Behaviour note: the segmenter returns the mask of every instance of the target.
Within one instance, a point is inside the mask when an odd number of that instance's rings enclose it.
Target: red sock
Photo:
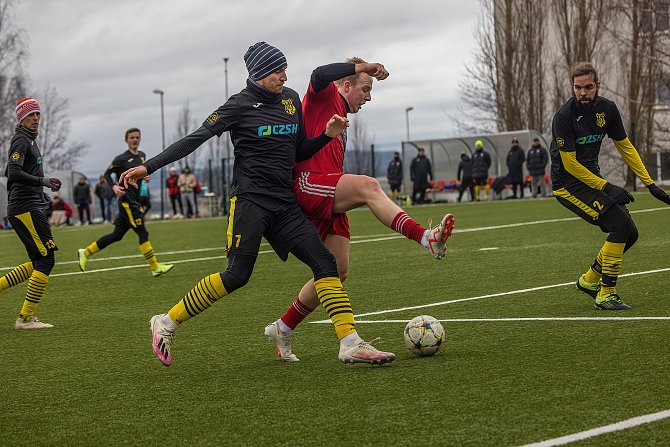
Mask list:
[[[404,212],[400,211],[395,217],[391,225],[391,229],[420,244],[424,233],[426,229],[419,224]]]
[[[305,319],[314,309],[311,309],[305,305],[297,298],[294,303],[290,306],[286,312],[280,319],[289,327],[293,329]]]

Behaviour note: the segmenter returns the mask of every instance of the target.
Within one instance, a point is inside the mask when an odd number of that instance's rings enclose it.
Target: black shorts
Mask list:
[[[36,210],[9,217],[9,221],[24,245],[28,254],[30,259],[34,261],[47,255],[47,254],[58,250],[57,246],[55,245],[48,220],[44,212],[40,210]]]
[[[400,191],[401,187],[401,183],[389,183],[391,191]]]
[[[130,228],[139,229],[144,227],[144,219],[143,221],[144,214],[143,209],[141,206],[128,203],[128,202],[123,201],[119,203],[119,211],[113,225]]]
[[[577,215],[591,224],[595,225],[599,225],[598,218],[608,210],[615,202],[606,194],[602,191],[592,188],[581,182],[576,182],[565,185],[559,189],[554,189],[553,194],[561,204]]]
[[[474,185],[481,186],[487,185],[488,181],[488,178],[486,177],[473,177],[472,181]]]
[[[255,201],[243,197],[233,196],[230,201],[230,212],[228,221],[226,253],[257,256],[259,251],[262,237],[265,237],[279,257],[285,262],[291,249],[311,235],[318,233],[313,224],[309,221],[296,201],[279,206],[265,207]]]

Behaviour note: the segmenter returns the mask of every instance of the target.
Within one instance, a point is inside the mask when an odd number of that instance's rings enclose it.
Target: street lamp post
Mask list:
[[[222,191],[224,195],[223,200],[223,204],[224,214],[227,214],[228,201],[229,177],[228,166],[230,158],[230,142],[229,133],[226,131],[225,140],[226,152],[226,156],[224,164],[222,168],[225,172],[223,173],[223,177],[225,180],[223,185],[224,191]],[[229,97],[228,80],[228,64],[229,58],[227,57],[223,57],[224,65],[225,89],[225,100],[227,101]]]
[[[162,151],[166,150],[165,149],[165,138],[164,115],[164,91],[158,89],[154,89],[152,93],[160,95],[161,121],[162,147]],[[161,218],[163,220],[165,212],[165,190],[164,186],[165,182],[165,174],[164,167],[161,167],[160,176],[161,205]]]
[[[409,112],[413,110],[413,107],[408,107],[405,109],[406,117],[406,125],[407,139],[408,143],[410,140],[410,136],[409,117]]]

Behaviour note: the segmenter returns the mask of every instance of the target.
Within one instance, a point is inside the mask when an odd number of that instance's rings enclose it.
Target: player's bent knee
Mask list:
[[[639,235],[639,233],[636,226],[635,227],[634,223],[629,234],[628,239],[624,248],[624,252],[626,252],[629,248],[633,246],[637,240]]]
[[[227,293],[229,294],[238,289],[246,285],[250,278],[252,272],[246,273],[239,272],[228,270],[221,273],[221,279],[224,287]]]
[[[40,258],[34,261],[33,262],[33,268],[38,271],[48,276],[51,272],[55,264],[55,257],[53,252],[49,252],[46,256]]]

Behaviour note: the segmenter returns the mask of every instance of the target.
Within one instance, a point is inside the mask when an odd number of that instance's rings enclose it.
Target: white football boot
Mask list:
[[[28,321],[24,321],[21,317],[17,317],[15,324],[15,329],[38,329],[51,328],[54,326],[51,324],[42,322],[37,318],[32,315]]]
[[[380,351],[371,344],[379,339],[377,337],[369,342],[362,341],[352,346],[346,347],[341,344],[339,354],[338,356],[339,360],[345,363],[358,363],[381,364],[392,362],[396,358],[395,353]]]
[[[455,224],[455,219],[453,215],[449,213],[447,213],[435,228],[430,228],[432,221],[429,222],[429,226],[427,238],[427,249],[436,260],[440,260],[446,256],[446,241],[452,234]]]
[[[278,355],[283,361],[290,362],[298,362],[299,358],[294,354],[292,352],[291,342],[292,336],[292,332],[284,332],[280,330],[276,321],[266,326],[264,333],[268,340],[274,344],[277,350]]]

